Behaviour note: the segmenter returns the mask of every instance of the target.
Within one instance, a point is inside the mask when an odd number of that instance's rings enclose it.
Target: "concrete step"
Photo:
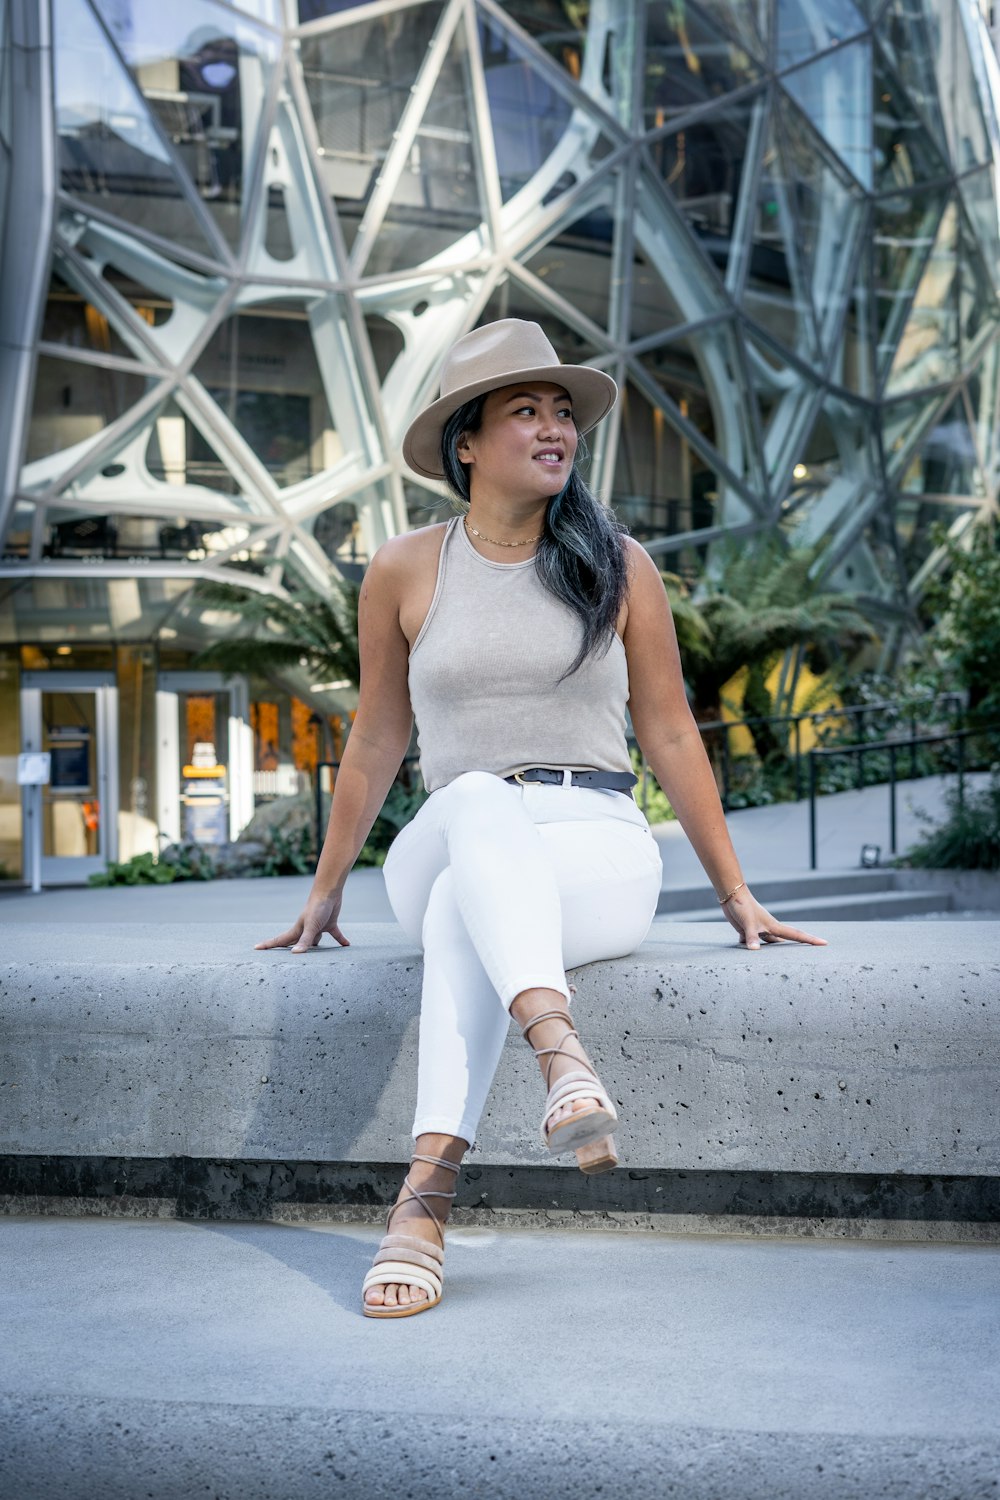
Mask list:
[[[799,897],[806,892],[810,899],[892,891],[898,887],[897,871],[887,869],[830,872],[796,872],[793,877],[752,881],[754,894],[764,905]],[[705,883],[680,889],[664,887],[657,908],[658,914],[692,912],[706,906],[707,877]]]
[[[754,886],[754,894],[774,917],[790,922],[851,921],[884,921],[954,910],[954,897],[950,891],[899,891],[888,889],[865,890],[849,894],[825,895],[804,891],[799,897],[773,900],[762,894],[764,887]],[[659,906],[656,920],[673,923],[719,922],[720,909],[717,903],[711,907],[703,905],[683,910],[664,910]]]

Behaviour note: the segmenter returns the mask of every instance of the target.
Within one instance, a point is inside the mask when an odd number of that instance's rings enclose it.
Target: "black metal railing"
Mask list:
[[[817,870],[817,824],[818,762],[836,757],[856,756],[859,769],[859,787],[864,785],[864,757],[873,753],[888,753],[889,771],[888,777],[890,854],[897,853],[897,786],[896,757],[902,751],[912,750],[916,745],[956,743],[956,765],[951,769],[957,777],[957,798],[959,809],[964,805],[966,765],[965,745],[970,738],[1000,734],[1000,722],[916,736],[910,739],[873,741],[846,746],[818,747],[808,752],[809,772],[809,816],[810,870]]]

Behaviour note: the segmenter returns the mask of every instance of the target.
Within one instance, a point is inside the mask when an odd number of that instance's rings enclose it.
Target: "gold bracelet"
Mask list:
[[[741,881],[736,887],[725,896],[721,898],[718,898],[720,906],[726,904],[738,891],[744,887],[746,883],[745,881]]]

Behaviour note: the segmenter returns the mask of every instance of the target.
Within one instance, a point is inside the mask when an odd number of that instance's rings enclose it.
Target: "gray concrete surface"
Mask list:
[[[449,1231],[443,1302],[419,1317],[379,1324],[360,1315],[360,1287],[380,1231],[339,1226],[203,1225],[150,1221],[0,1219],[4,1340],[0,1344],[0,1493],[8,1500],[191,1500],[290,1500],[476,1496],[532,1500],[629,1496],[631,1500],[995,1500],[1000,1476],[1000,1248],[867,1245],[589,1233]]]
[[[623,1166],[786,1172],[996,1174],[1000,1168],[996,1083],[1000,1051],[1000,928],[988,922],[930,927],[840,923],[826,948],[783,943],[748,954],[730,928],[657,924],[636,954],[576,970],[574,1008],[585,1044],[620,1109],[619,1149]],[[421,958],[393,925],[351,923],[349,949],[328,941],[312,952],[254,951],[258,924],[187,924],[7,925],[0,974],[0,1153],[388,1162],[406,1159],[412,1126]],[[535,1057],[512,1026],[475,1148],[483,1162],[518,1164],[550,1161],[536,1135],[543,1100]]]

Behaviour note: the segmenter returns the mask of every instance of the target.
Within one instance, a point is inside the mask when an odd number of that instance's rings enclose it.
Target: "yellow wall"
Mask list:
[[[842,699],[831,691],[814,698],[820,680],[804,664],[800,670],[793,701],[787,712],[797,713],[804,711],[807,705],[811,712],[841,706]],[[748,668],[743,667],[725,684],[721,694],[723,701],[722,718],[728,721],[734,721],[745,716],[744,710],[734,711],[726,706],[727,702],[742,703]],[[749,728],[743,727],[729,732],[729,749],[733,756],[754,754],[754,744]],[[811,721],[803,721],[800,727],[800,748],[803,753],[817,745],[817,734]],[[778,662],[765,681],[772,698],[779,684],[782,664]],[[795,749],[790,723],[787,738],[789,749]]]

